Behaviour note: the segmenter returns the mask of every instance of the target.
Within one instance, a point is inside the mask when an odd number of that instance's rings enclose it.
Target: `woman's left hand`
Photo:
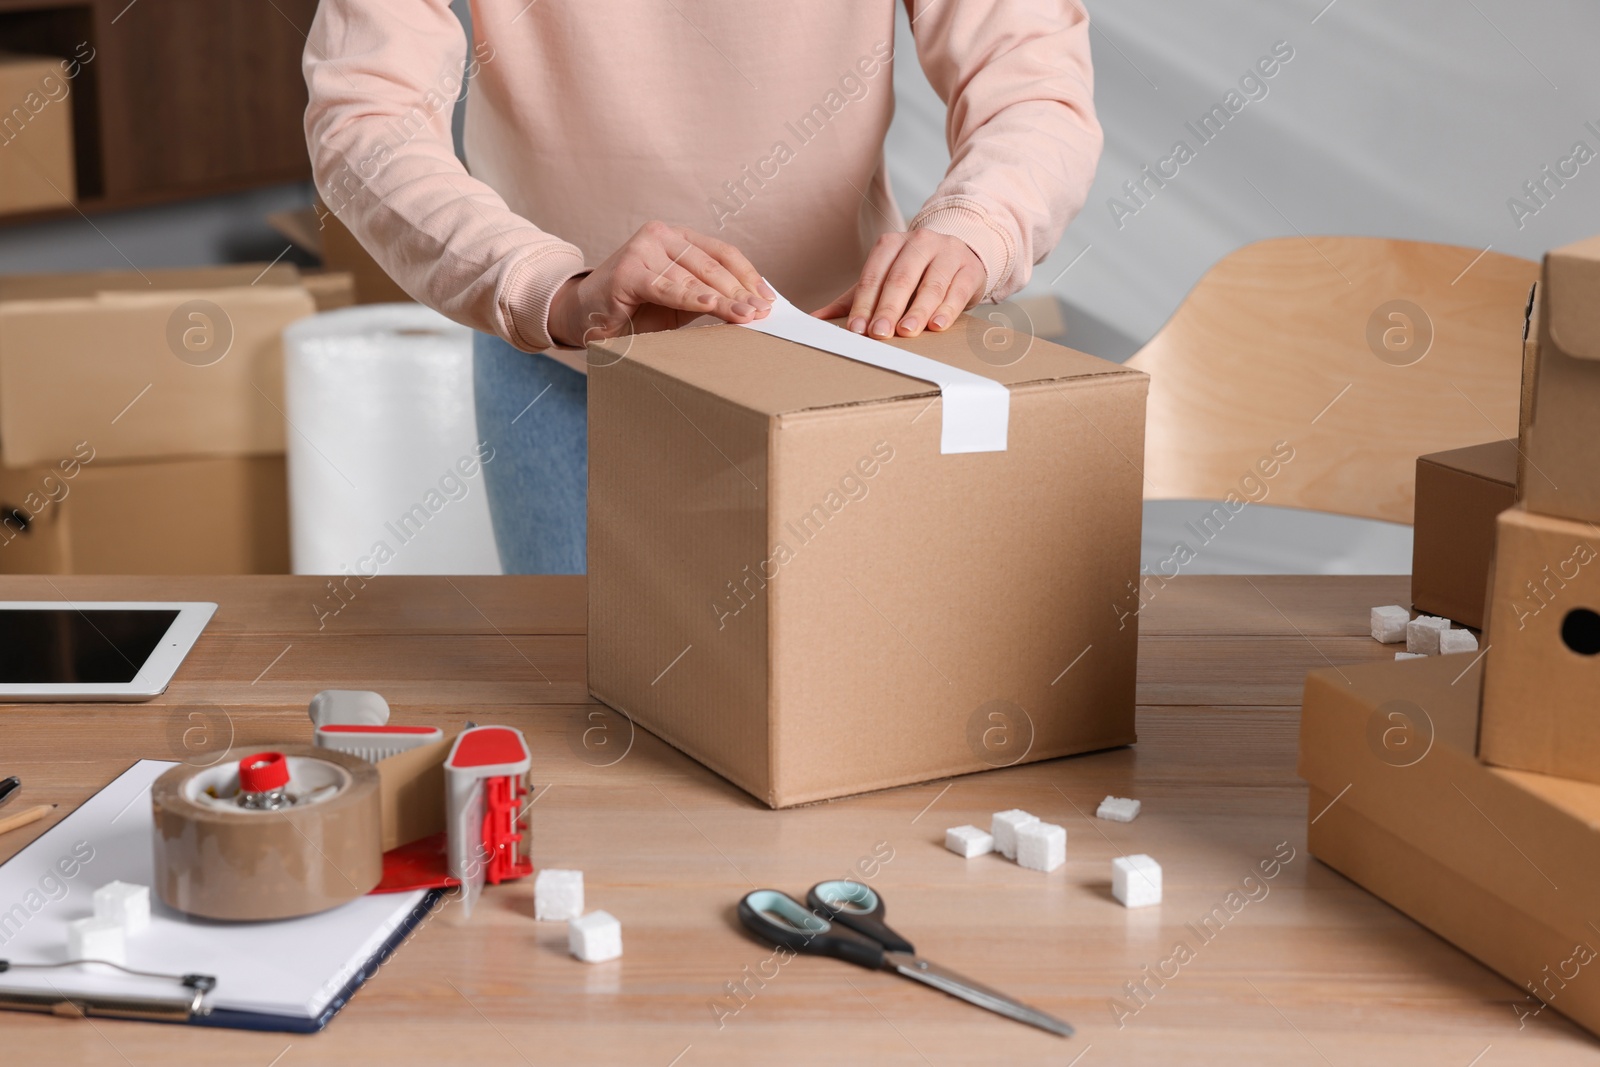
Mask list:
[[[924,229],[881,234],[869,255],[857,284],[814,314],[818,318],[836,318],[848,312],[847,329],[877,338],[918,336],[925,327],[937,332],[946,329],[959,314],[976,303],[986,287],[987,274],[977,254],[961,239]]]

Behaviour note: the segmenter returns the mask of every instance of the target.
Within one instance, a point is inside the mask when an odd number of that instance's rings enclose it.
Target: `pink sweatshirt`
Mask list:
[[[446,0],[321,0],[303,61],[311,98],[305,125],[318,188],[325,202],[407,292],[453,319],[534,352],[551,346],[546,324],[552,295],[565,280],[601,262],[645,222],[658,219],[717,236],[741,249],[778,290],[804,308],[818,307],[852,285],[876,236],[905,226],[888,187],[882,148],[893,110],[894,0],[472,0],[472,50]],[[962,238],[984,262],[991,300],[1018,291],[1085,201],[1102,143],[1094,112],[1087,16],[1077,0],[910,0],[919,61],[948,108],[947,135],[952,161],[936,191],[909,224]],[[466,169],[453,154],[450,120],[465,66],[472,78],[465,129]]]

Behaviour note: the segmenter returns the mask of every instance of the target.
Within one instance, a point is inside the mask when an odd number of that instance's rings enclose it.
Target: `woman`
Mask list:
[[[1102,143],[1093,108],[1087,17],[1077,0],[918,0],[909,15],[921,66],[947,106],[951,162],[943,181],[907,227],[887,186],[882,147],[893,111],[894,0],[828,0],[805,4],[709,0],[472,0],[472,50],[447,0],[322,0],[306,46],[307,138],[321,197],[397,282],[418,300],[478,330],[475,372],[479,433],[495,451],[484,469],[497,541],[507,572],[582,573],[587,447],[583,346],[588,340],[672,328],[706,314],[741,323],[765,315],[776,290],[794,302],[877,338],[941,330],[979,299],[1001,300],[1022,287],[1084,202]],[[470,79],[463,168],[453,149],[451,117],[465,62]]]

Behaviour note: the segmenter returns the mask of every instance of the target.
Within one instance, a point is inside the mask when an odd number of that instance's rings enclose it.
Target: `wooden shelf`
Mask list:
[[[310,169],[308,165],[277,173],[263,172],[231,181],[218,181],[203,187],[177,187],[119,196],[100,196],[63,204],[59,207],[22,212],[0,213],[0,230],[37,223],[164,205],[270,186],[311,180]]]
[[[311,178],[302,125],[307,98],[299,63],[317,0],[273,0],[269,3],[221,3],[209,0],[0,0],[0,38],[6,51],[61,57],[88,56],[71,85],[78,204],[0,216],[0,226],[145,206]]]

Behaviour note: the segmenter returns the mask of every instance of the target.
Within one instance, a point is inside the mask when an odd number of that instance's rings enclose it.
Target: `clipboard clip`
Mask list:
[[[0,975],[9,971],[65,969],[83,963],[100,963],[131,975],[175,982],[186,991],[169,996],[97,995],[71,995],[58,992],[35,992],[15,990],[0,990],[0,1010],[25,1011],[67,1017],[98,1017],[149,1021],[188,1022],[197,1016],[209,1015],[212,1010],[205,997],[218,985],[215,976],[200,974],[171,975],[135,970],[104,960],[77,960],[49,964],[19,963],[0,959]]]

